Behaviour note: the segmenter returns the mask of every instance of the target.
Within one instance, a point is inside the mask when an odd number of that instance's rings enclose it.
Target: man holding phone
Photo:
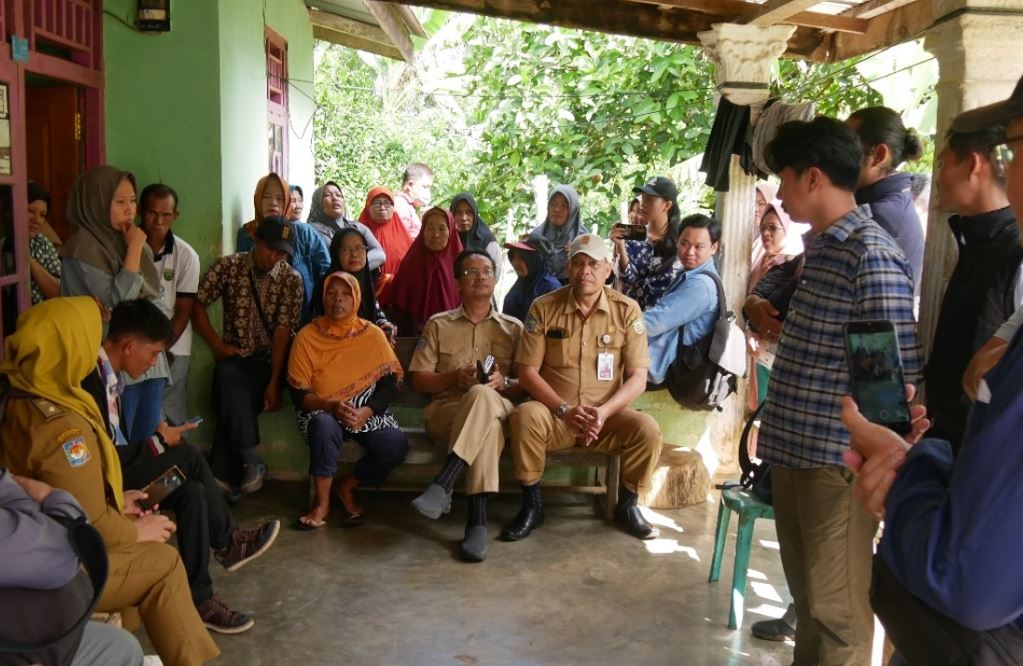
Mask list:
[[[793,663],[869,663],[874,623],[868,597],[873,539],[878,524],[852,500],[851,475],[842,462],[849,443],[849,433],[840,420],[841,400],[851,389],[843,328],[853,320],[877,320],[893,322],[907,382],[916,382],[922,362],[914,318],[912,269],[896,243],[871,217],[869,206],[857,206],[854,197],[863,154],[857,134],[837,120],[818,116],[813,122],[785,122],[767,149],[769,165],[781,178],[780,199],[791,217],[809,222],[815,235],[805,250],[805,263],[781,333],[758,438],[758,455],[772,464],[774,509],[782,562],[798,616]]]
[[[920,407],[915,407],[915,428],[905,439],[866,420],[851,398],[845,398],[842,418],[853,436],[846,460],[858,474],[852,490],[870,514],[886,523],[874,565],[877,583],[872,594],[875,609],[900,654],[911,663],[946,664],[960,656],[958,663],[1018,663],[1023,657],[1023,568],[1019,567],[1019,525],[1023,524],[1023,448],[1019,445],[1023,422],[1023,340],[1017,331],[998,365],[981,378],[959,453],[954,462],[950,442],[930,437],[918,442],[927,424]],[[960,114],[952,123],[953,131],[980,132],[999,126],[1007,127],[996,141],[1018,151],[1023,135],[1023,77],[1007,100]],[[1023,159],[1016,153],[1006,169],[1007,196],[1017,220],[1023,218]],[[996,659],[986,660],[993,644],[1001,649]],[[972,646],[974,651],[963,655],[964,646]]]
[[[457,257],[454,264],[455,277],[463,302],[459,308],[435,315],[428,321],[411,362],[412,384],[417,391],[431,395],[432,400],[425,410],[427,434],[435,441],[448,443],[450,450],[445,466],[425,491],[412,502],[414,508],[425,517],[435,519],[450,511],[452,488],[458,477],[467,469],[465,487],[468,505],[468,520],[461,550],[462,560],[476,562],[485,560],[487,545],[486,499],[499,490],[499,458],[505,442],[505,424],[514,407],[509,398],[519,394],[518,382],[510,378],[514,359],[522,334],[522,325],[517,319],[497,312],[492,303],[496,281],[494,260],[483,251],[467,250]],[[489,369],[483,364],[490,360]]]
[[[229,571],[234,571],[264,553],[276,539],[281,524],[278,519],[270,519],[251,529],[238,528],[207,462],[198,448],[182,441],[182,434],[199,426],[191,424],[172,427],[163,422],[153,436],[138,442],[128,442],[120,429],[119,376],[122,371],[133,377],[141,376],[175,335],[170,320],[151,302],[139,299],[120,303],[112,310],[107,337],[102,341],[97,368],[82,382],[82,387],[92,395],[116,448],[126,488],[144,488],[155,494],[142,500],[152,509],[157,505],[174,511],[177,521],[178,548],[187,574],[194,604],[208,629],[221,633],[240,633],[251,628],[254,622],[250,616],[230,609],[214,592],[208,569],[211,547],[218,561]]]

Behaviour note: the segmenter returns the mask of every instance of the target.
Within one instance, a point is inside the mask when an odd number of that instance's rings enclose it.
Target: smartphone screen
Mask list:
[[[869,421],[883,425],[899,433],[908,433],[911,427],[909,409],[905,394],[905,385],[898,341],[893,323],[888,321],[859,321],[846,324],[846,344],[853,397],[864,417]]]

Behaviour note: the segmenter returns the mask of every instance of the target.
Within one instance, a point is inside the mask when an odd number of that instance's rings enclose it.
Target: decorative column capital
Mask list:
[[[776,25],[765,27],[728,23],[713,24],[712,30],[697,33],[708,56],[716,66],[716,79],[718,90],[733,103],[740,105],[751,105],[767,100],[773,62],[786,50],[788,40],[796,29],[793,25]]]

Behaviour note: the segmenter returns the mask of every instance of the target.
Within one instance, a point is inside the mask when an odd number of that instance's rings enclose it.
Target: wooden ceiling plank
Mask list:
[[[868,0],[868,1],[852,8],[844,13],[846,15],[864,19],[871,19],[882,14],[890,12],[916,1],[917,0]]]
[[[403,60],[401,53],[395,47],[344,32],[331,29],[321,25],[313,24],[313,38],[380,55],[396,60]]]
[[[821,0],[770,0],[757,8],[747,21],[750,25],[768,26],[785,21],[819,3]]]
[[[309,9],[310,20],[314,27],[319,26],[326,30],[350,35],[356,38],[375,42],[393,47],[390,39],[384,31],[378,26],[341,16],[331,13],[314,9]]]

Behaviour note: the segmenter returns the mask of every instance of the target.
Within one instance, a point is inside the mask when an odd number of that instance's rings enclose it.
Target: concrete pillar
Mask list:
[[[714,25],[713,29],[698,34],[708,56],[716,66],[717,90],[734,104],[752,106],[752,115],[755,120],[769,96],[769,86],[774,62],[785,51],[788,39],[795,30],[795,26],[777,25],[766,27],[724,23]],[[733,155],[729,168],[730,190],[717,195],[716,214],[723,227],[719,257],[722,277],[728,305],[738,316],[746,294],[752,246],[751,226],[755,207],[755,178],[746,174],[739,165],[737,156]],[[725,469],[734,469],[737,465],[737,445],[742,431],[746,390],[745,381],[740,384],[740,393],[723,412],[708,420],[709,434],[700,444],[710,446]]]
[[[924,48],[936,56],[939,66],[939,78],[935,88],[938,97],[935,155],[942,149],[945,135],[954,117],[961,112],[1007,98],[1023,72],[1023,52],[1019,47],[1019,39],[1023,32],[1023,0],[1001,0],[997,3],[968,0],[934,0],[935,26],[926,33]],[[930,349],[943,295],[957,259],[957,249],[947,223],[948,214],[936,210],[939,188],[936,176],[933,180],[921,292],[919,333],[928,354]]]

